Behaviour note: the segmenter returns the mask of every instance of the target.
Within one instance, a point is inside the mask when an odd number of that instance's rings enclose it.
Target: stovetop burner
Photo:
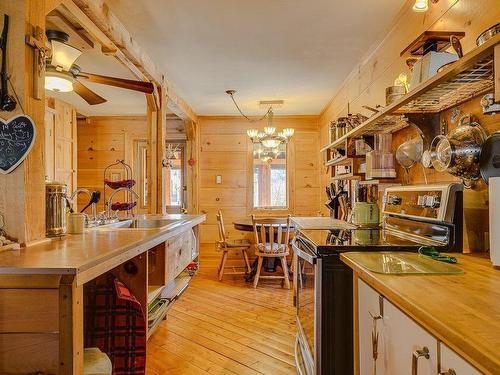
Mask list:
[[[351,251],[378,251],[387,250],[410,251],[416,251],[425,244],[406,238],[399,237],[396,234],[380,228],[357,228],[355,229],[341,229],[319,230],[302,230],[298,240],[300,241],[311,250],[321,255],[325,255]]]

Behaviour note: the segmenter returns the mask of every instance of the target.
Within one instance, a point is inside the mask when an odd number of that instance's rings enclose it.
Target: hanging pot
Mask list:
[[[435,169],[440,172],[445,171],[453,175],[461,178],[466,186],[470,186],[472,181],[477,180],[480,176],[480,170],[479,161],[482,146],[486,139],[486,133],[478,122],[474,121],[470,115],[465,115],[459,121],[458,127],[452,130],[446,137],[442,136],[438,136],[432,141],[431,152],[434,156],[432,162]]]
[[[480,158],[480,172],[483,179],[487,184],[490,177],[500,177],[500,132],[496,132],[490,135],[483,145]]]

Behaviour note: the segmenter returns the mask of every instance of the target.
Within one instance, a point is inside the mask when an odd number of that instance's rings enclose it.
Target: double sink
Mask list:
[[[142,230],[163,229],[172,229],[177,227],[181,225],[187,221],[184,219],[146,218],[134,218],[100,226],[95,228],[95,230],[104,231],[127,230],[131,230],[138,229]]]

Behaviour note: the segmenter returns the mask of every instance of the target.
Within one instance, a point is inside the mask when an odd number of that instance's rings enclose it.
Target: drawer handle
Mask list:
[[[439,375],[457,375],[456,371],[452,369],[447,370],[449,371],[444,371],[439,373]]]
[[[412,375],[418,375],[418,360],[420,357],[424,357],[425,359],[429,359],[430,357],[430,353],[428,348],[426,347],[421,348],[423,349],[418,349],[413,352],[412,359]]]
[[[377,373],[377,364],[378,352],[379,334],[377,328],[377,321],[384,318],[380,315],[374,316],[370,311],[369,313],[372,319],[372,332],[371,336],[372,340],[372,347],[373,369],[373,374],[376,375]]]

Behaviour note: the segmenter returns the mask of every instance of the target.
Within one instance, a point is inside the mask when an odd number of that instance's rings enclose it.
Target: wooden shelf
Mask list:
[[[500,34],[497,34],[486,42],[447,67],[431,78],[418,86],[401,98],[371,117],[363,123],[335,141],[322,148],[321,152],[334,148],[345,148],[346,142],[350,138],[381,133],[393,133],[408,126],[407,122],[403,115],[413,113],[438,113],[467,101],[476,96],[494,90],[494,47],[500,43]]]
[[[153,285],[149,285],[148,288],[148,296],[147,301],[148,305],[156,299],[161,293],[165,287],[166,286]]]
[[[339,158],[332,160],[327,161],[325,164],[325,166],[329,166],[327,167],[339,165],[348,164],[350,163],[352,159],[358,159],[365,158],[365,156],[349,155],[351,156],[343,156]]]

